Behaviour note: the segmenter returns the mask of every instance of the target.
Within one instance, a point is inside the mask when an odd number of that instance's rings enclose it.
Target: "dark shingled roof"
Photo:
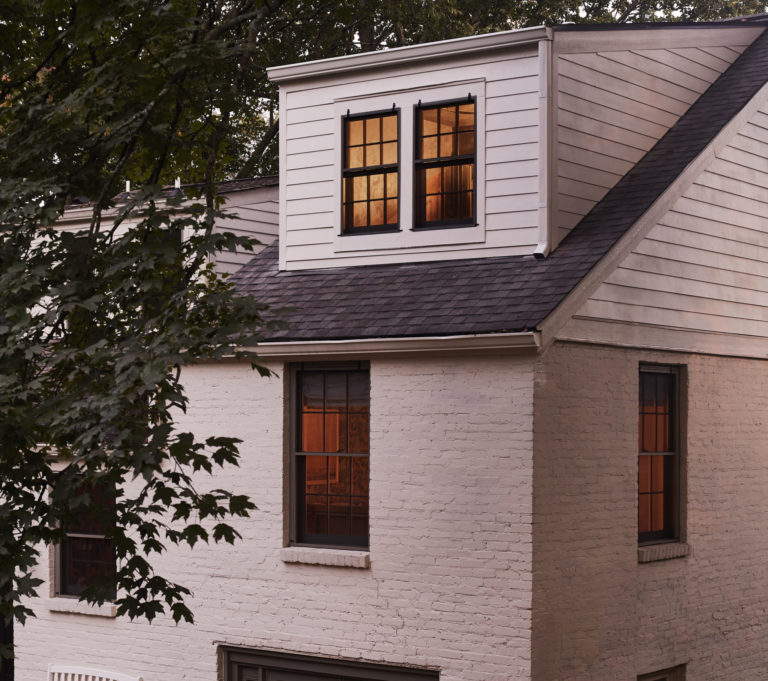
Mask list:
[[[530,256],[491,257],[448,261],[278,272],[277,245],[272,245],[250,261],[232,278],[240,291],[250,293],[274,308],[272,314],[288,323],[285,331],[271,332],[267,340],[310,340],[479,334],[535,330],[579,282],[742,108],[768,79],[768,32],[764,32],[714,83],[628,174],[593,208],[546,259],[538,260]]]

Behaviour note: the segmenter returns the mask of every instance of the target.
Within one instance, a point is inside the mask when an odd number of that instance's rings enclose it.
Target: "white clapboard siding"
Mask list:
[[[615,41],[605,47],[575,52],[564,49],[559,53],[556,40],[556,136],[554,160],[557,166],[557,186],[554,191],[554,240],[556,244],[663,135],[748,45],[748,35],[724,30],[703,33],[702,46],[676,45],[672,34],[667,48],[644,49],[642,33],[626,34],[625,44],[620,47]],[[744,133],[751,137],[759,133],[750,129]],[[691,40],[680,32],[681,39]]]
[[[281,212],[281,265],[288,269],[358,265],[503,254],[532,253],[539,239],[540,203],[541,78],[537,45],[528,45],[457,58],[448,52],[443,57],[369,72],[354,72],[281,84],[281,121],[283,126]],[[477,198],[478,226],[464,229],[465,238],[455,230],[428,230],[417,234],[411,231],[413,122],[413,109],[419,100],[426,102],[461,98],[469,94],[478,97],[478,187]],[[348,111],[355,113],[386,110],[394,105],[400,109],[400,165],[401,232],[369,239],[362,235],[353,241],[339,237],[340,201],[341,117]]]
[[[597,288],[560,332],[560,337],[584,340],[629,342],[639,337],[637,328],[648,328],[649,338],[663,330],[675,348],[766,356],[768,331],[768,168],[756,161],[762,153],[762,142],[757,142],[758,155],[743,149],[746,135],[760,136],[768,130],[768,107],[764,104],[761,111],[754,115],[706,167],[659,221]],[[734,161],[734,150],[739,150],[751,165],[743,166]]]
[[[216,271],[233,273],[251,259],[253,255],[271,243],[278,237],[279,221],[278,186],[272,185],[227,194],[223,210],[236,216],[218,221],[216,231],[229,231],[241,236],[246,236],[256,239],[261,243],[252,251],[240,250],[233,252],[228,251],[217,254],[215,258]]]

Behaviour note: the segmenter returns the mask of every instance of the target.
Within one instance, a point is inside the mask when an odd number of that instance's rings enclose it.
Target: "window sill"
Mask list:
[[[49,599],[46,603],[47,609],[51,612],[76,614],[99,617],[116,618],[116,605],[112,603],[105,603],[101,605],[91,604],[84,601],[80,601],[76,598],[58,597]]]
[[[295,563],[313,565],[321,565],[337,567],[345,567],[365,569],[370,568],[370,555],[368,551],[305,547],[283,547],[280,553],[281,560],[286,563]]]
[[[665,543],[638,547],[638,563],[647,563],[667,560],[679,558],[683,558],[689,555],[689,544],[681,542],[671,542]]]

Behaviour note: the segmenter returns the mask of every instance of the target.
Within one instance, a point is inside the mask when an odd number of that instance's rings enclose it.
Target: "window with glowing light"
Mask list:
[[[475,172],[476,131],[475,99],[468,97],[463,100],[439,104],[419,105],[416,109],[415,189],[415,227],[443,227],[472,225],[476,220]]]

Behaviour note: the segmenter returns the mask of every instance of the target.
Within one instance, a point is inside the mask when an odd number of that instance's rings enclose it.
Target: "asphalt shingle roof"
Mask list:
[[[593,208],[546,259],[538,260],[530,256],[488,257],[463,260],[279,272],[276,243],[252,259],[232,278],[240,291],[250,293],[273,308],[271,314],[287,323],[287,329],[270,333],[267,340],[316,340],[481,334],[535,330],[581,280],[768,80],[768,32],[764,32],[712,85],[626,176]]]

